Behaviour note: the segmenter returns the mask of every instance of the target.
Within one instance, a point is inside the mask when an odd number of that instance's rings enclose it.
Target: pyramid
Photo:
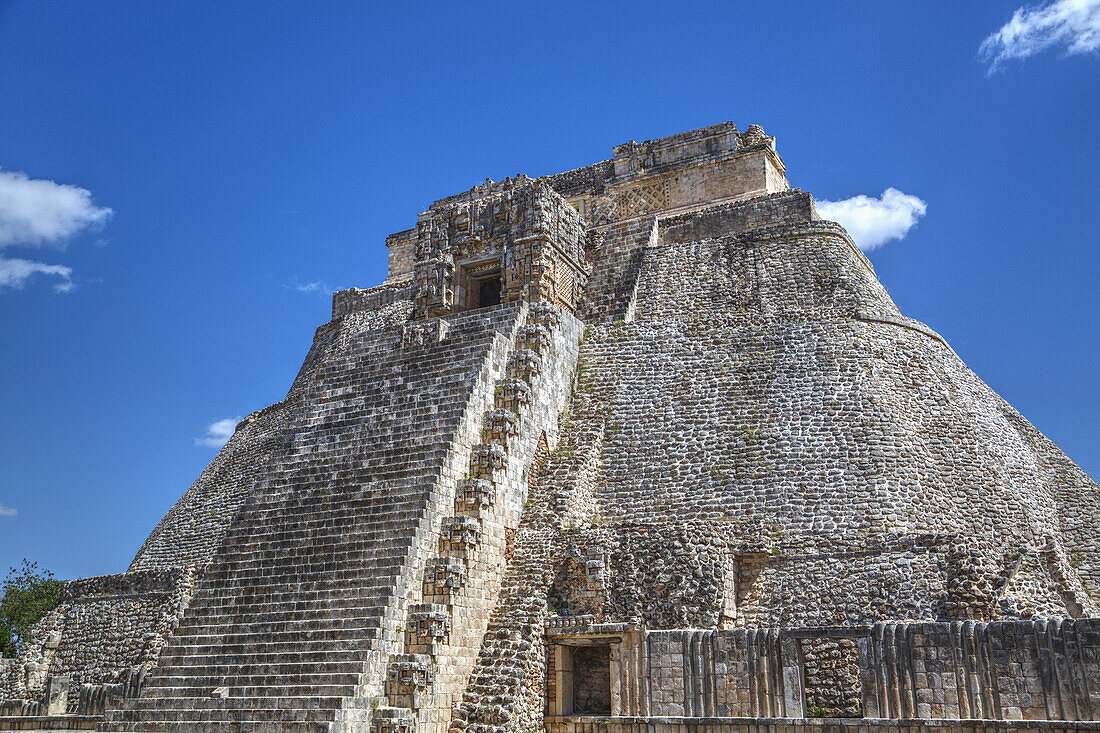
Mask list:
[[[432,203],[410,229],[388,236],[389,272],[381,286],[334,293],[332,321],[322,325],[285,399],[251,415],[150,535],[125,574],[72,581],[16,659],[0,667],[0,729],[77,728],[111,731],[436,731],[581,733],[924,730],[1097,730],[1100,709],[1100,487],[972,372],[935,330],[901,314],[844,228],[819,217],[811,194],[790,187],[773,136],[725,123],[650,141],[614,146],[612,159],[560,174],[486,183]]]

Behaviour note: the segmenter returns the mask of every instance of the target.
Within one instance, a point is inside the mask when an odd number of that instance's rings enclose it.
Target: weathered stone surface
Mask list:
[[[52,709],[106,716],[100,727],[112,731],[531,731],[812,731],[822,729],[868,731],[1018,729],[1025,723],[1056,731],[1096,729],[1100,697],[1100,488],[972,373],[934,330],[902,315],[842,227],[819,219],[811,195],[789,187],[771,135],[725,123],[652,141],[615,146],[611,160],[539,179],[518,176],[438,200],[409,229],[388,237],[390,275],[378,288],[341,290],[285,400],[251,416],[149,537],[125,575],[69,583],[62,605],[39,625],[20,659],[0,667],[0,729]]]

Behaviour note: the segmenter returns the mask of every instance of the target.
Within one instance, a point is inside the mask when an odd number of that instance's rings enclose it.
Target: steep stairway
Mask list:
[[[501,332],[512,331],[516,308],[451,321],[452,339],[397,349],[387,332],[339,332],[332,335],[314,384],[288,429],[294,436],[273,463],[273,473],[250,496],[226,538],[223,548],[202,578],[191,605],[139,697],[122,701],[98,728],[104,731],[326,731],[352,728],[371,717],[371,700],[361,696],[369,658],[384,646],[385,628],[394,629],[403,574],[415,553],[414,540],[437,491],[439,468],[461,423],[463,409],[486,375]]]
[[[507,565],[510,545],[526,495],[526,480],[518,474],[527,469],[544,424],[532,414],[546,405],[532,405],[562,314],[550,306],[532,306],[509,354],[506,374],[494,387],[494,407],[485,414],[482,442],[472,447],[468,473],[455,486],[453,514],[442,520],[438,541],[438,554],[427,561],[423,576],[422,603],[410,605],[404,631],[404,652],[393,656],[388,665],[385,690],[387,703],[373,719],[373,733],[414,733],[419,725],[423,729],[446,730],[452,706],[439,704],[441,698],[458,702],[463,691],[436,678],[444,670],[471,669],[483,637],[495,595],[487,605],[479,606],[478,588],[499,585]]]

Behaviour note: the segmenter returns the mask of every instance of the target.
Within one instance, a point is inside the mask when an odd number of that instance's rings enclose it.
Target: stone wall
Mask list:
[[[389,235],[386,239],[386,244],[388,251],[388,268],[387,283],[403,283],[411,279],[415,260],[415,249],[417,237],[417,230],[414,228]]]
[[[1100,488],[976,376],[932,329],[901,314],[843,227],[820,219],[810,195],[790,189],[772,136],[725,123],[656,140],[617,146],[612,159],[542,179],[492,181],[433,203],[414,229],[389,237],[390,277],[380,287],[340,291],[284,401],[249,416],[203,474],[154,530],[124,577],[74,585],[18,664],[0,667],[6,696],[39,695],[52,673],[97,686],[96,702],[141,684],[141,671],[159,659],[140,696],[111,708],[104,729],[119,731],[240,729],[487,733],[548,727],[550,731],[739,730],[750,717],[775,733],[795,733],[788,718],[807,714],[1044,719],[1096,717],[1097,640],[1094,616],[1100,613]],[[610,708],[620,716],[559,718],[565,688],[582,710]],[[502,305],[483,307],[471,296],[503,277]],[[193,601],[164,652],[161,648],[201,570]]]
[[[1017,720],[1100,720],[1100,619],[1026,622],[879,624],[872,627],[646,631],[614,624],[559,624],[553,618],[548,626],[550,646],[601,643],[611,645],[612,716],[728,718],[763,717],[837,717]],[[573,653],[574,701],[585,695],[602,695],[602,682],[576,676],[576,658],[589,646],[575,646]],[[582,684],[596,685],[590,694],[575,686]],[[547,700],[553,714],[554,698]]]
[[[627,221],[599,229],[582,314],[587,323],[567,427],[541,474],[539,493],[524,515],[509,573],[455,727],[475,731],[537,725],[542,718],[534,691],[551,689],[544,644],[532,630],[552,613],[592,613],[608,622],[637,618],[651,627],[857,625],[889,620],[998,619],[1052,612],[1086,616],[1097,612],[1074,567],[1090,567],[1072,538],[1096,537],[1097,514],[1080,478],[1037,452],[1043,448],[933,330],[900,315],[869,263],[840,226],[818,220],[810,196],[793,191],[671,216]],[[851,712],[851,667],[830,672],[841,688],[818,684],[819,704]],[[604,557],[603,582],[586,587],[577,562]],[[1062,518],[1071,516],[1077,535],[1061,535]],[[760,704],[746,715],[775,715]],[[644,527],[642,542],[631,539],[635,527]]]
[[[861,717],[863,710],[862,692],[856,639],[806,638],[801,643],[805,689],[805,710],[808,717]]]
[[[1007,722],[983,720],[966,721],[940,720],[907,721],[881,720],[751,718],[686,718],[676,717],[642,718],[637,717],[615,718],[578,716],[574,717],[548,717],[545,722],[546,733],[1069,733],[1100,730],[1100,722]]]
[[[143,570],[66,582],[59,605],[38,624],[14,664],[9,665],[0,692],[0,697],[42,700],[49,678],[68,674],[70,680],[69,707],[74,710],[78,703],[80,686],[118,683],[127,680],[135,667],[152,668],[188,606],[195,582],[194,572],[183,568]]]
[[[1100,720],[1100,619],[1052,620],[979,623],[877,624],[869,637],[860,638],[865,714],[869,717],[972,718],[1011,720]]]

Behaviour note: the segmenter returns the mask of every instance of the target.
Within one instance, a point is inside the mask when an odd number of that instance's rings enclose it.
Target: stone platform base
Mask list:
[[[546,733],[1018,733],[1069,733],[1073,731],[1100,731],[1100,721],[1008,721],[975,719],[962,720],[837,718],[811,718],[649,717],[583,716],[545,717]]]

